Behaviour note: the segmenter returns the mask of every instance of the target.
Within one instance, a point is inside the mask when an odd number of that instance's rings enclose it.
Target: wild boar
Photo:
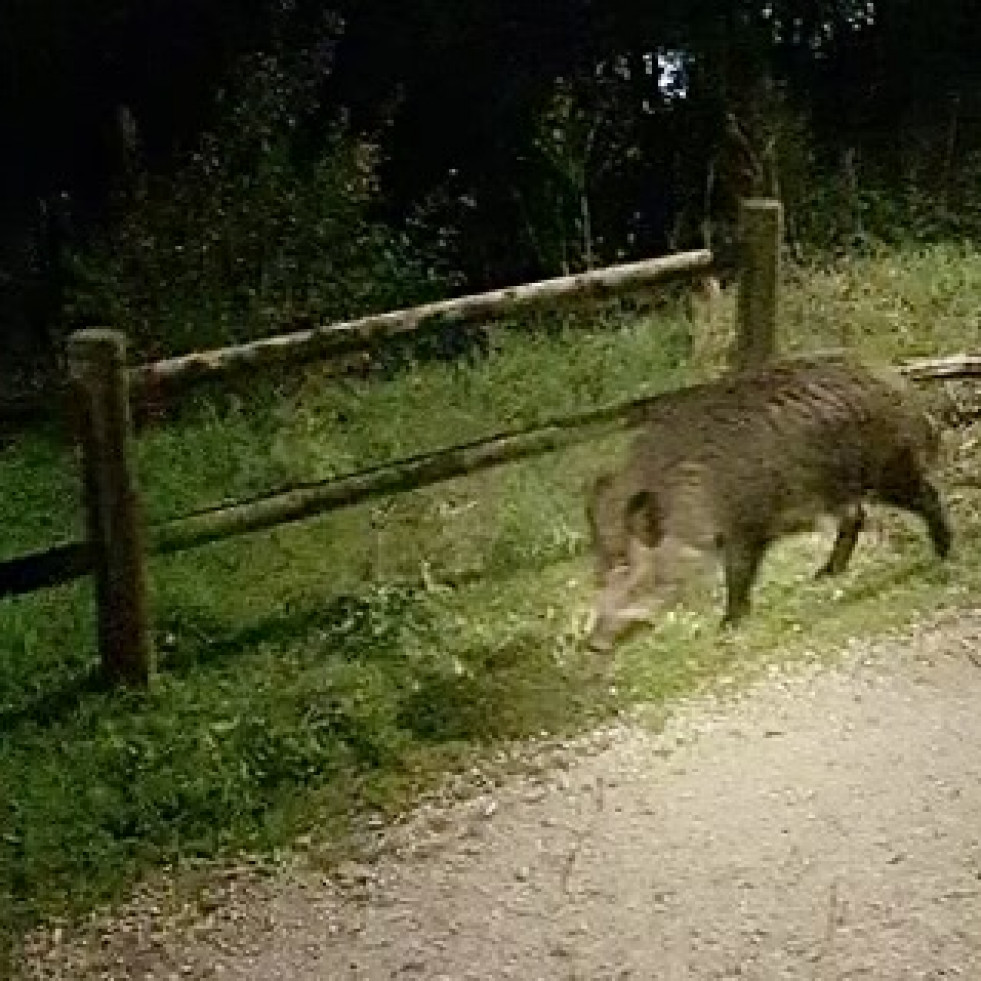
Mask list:
[[[623,469],[598,478],[586,503],[601,588],[590,619],[589,646],[608,649],[629,624],[649,618],[676,585],[679,557],[705,565],[721,559],[726,589],[724,625],[734,625],[749,612],[752,586],[767,548],[779,537],[809,528],[824,514],[838,520],[838,533],[830,555],[818,575],[834,575],[846,569],[865,518],[863,501],[872,498],[922,517],[938,557],[948,555],[953,535],[940,493],[928,475],[939,457],[940,433],[911,391],[896,376],[872,370],[842,355],[780,361],[668,394],[654,404]]]

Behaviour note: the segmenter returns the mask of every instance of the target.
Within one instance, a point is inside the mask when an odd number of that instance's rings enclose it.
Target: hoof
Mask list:
[[[728,614],[724,615],[720,623],[720,630],[727,633],[736,630],[746,615],[741,613],[739,614]]]

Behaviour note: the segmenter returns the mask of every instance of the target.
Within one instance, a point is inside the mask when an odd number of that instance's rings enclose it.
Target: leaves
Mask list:
[[[198,145],[172,178],[158,178],[149,183],[146,197],[124,202],[115,227],[100,241],[77,257],[79,284],[69,302],[70,315],[77,320],[108,322],[128,331],[143,358],[215,346],[432,297],[440,290],[440,277],[433,264],[415,250],[410,240],[369,219],[367,213],[376,196],[379,147],[369,139],[350,136],[340,116],[321,124],[314,143],[299,133],[321,108],[316,81],[321,69],[314,51],[249,56],[241,62],[237,85],[221,98],[223,112],[215,129],[203,134]]]

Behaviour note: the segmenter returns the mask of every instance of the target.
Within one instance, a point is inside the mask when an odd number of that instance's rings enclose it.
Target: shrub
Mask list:
[[[247,340],[295,327],[429,299],[444,293],[451,279],[434,248],[427,253],[416,247],[425,218],[399,231],[369,219],[368,211],[377,193],[378,141],[352,136],[341,113],[324,122],[317,95],[329,70],[318,47],[294,54],[255,54],[242,61],[233,90],[218,97],[217,122],[172,175],[140,178],[136,192],[121,196],[112,225],[75,257],[75,281],[68,311],[73,323],[110,323],[128,332],[141,356],[153,356]]]

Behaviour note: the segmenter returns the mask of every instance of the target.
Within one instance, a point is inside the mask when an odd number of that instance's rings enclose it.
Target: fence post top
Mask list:
[[[69,358],[74,360],[125,361],[127,339],[125,333],[111,328],[86,328],[70,333],[67,346]]]
[[[777,211],[782,209],[782,203],[779,199],[760,197],[752,197],[740,199],[740,206],[745,209],[756,211]]]

